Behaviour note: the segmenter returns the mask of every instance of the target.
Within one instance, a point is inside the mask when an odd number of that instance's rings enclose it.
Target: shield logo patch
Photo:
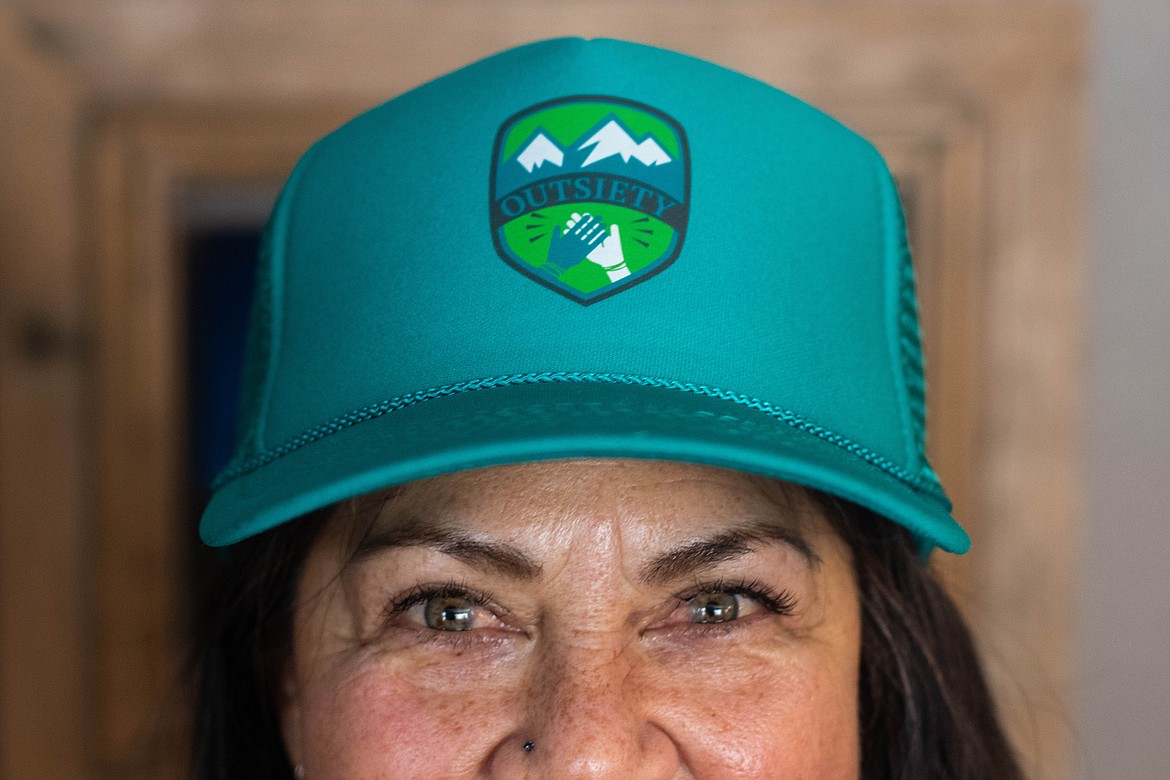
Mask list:
[[[496,248],[503,259],[526,276],[585,306],[627,289],[666,269],[679,254],[686,230],[689,207],[689,156],[684,130],[673,118],[647,105],[613,97],[579,96],[548,101],[518,113],[500,127],[493,150],[490,223]]]

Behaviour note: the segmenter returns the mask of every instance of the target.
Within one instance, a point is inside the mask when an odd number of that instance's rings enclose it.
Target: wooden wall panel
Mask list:
[[[83,381],[88,355],[77,244],[79,209],[77,134],[79,100],[62,70],[32,56],[14,15],[0,9],[0,284],[0,778],[40,778],[81,777],[87,713],[84,709],[85,643],[84,556],[86,527],[82,478]]]

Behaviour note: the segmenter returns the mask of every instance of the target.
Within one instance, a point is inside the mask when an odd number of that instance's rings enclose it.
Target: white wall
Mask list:
[[[1089,286],[1091,370],[1088,403],[1088,526],[1085,533],[1084,604],[1082,619],[1082,704],[1079,725],[1085,752],[1085,777],[1097,780],[1164,780],[1170,777],[1170,0],[1096,0],[1093,98],[1096,138],[1092,144],[1094,241]]]

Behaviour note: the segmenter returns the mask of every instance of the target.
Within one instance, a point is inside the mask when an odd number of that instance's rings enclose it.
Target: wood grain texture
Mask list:
[[[26,446],[42,453],[29,467],[48,485],[92,475],[90,492],[61,490],[41,544],[0,545],[0,587],[35,570],[69,565],[74,588],[50,602],[76,616],[92,604],[91,621],[59,619],[56,636],[82,639],[93,652],[59,650],[69,683],[54,695],[86,729],[92,777],[171,777],[181,757],[182,716],[173,702],[179,574],[181,441],[182,214],[177,205],[187,187],[278,180],[309,141],[347,116],[468,61],[520,42],[560,34],[614,34],[696,54],[767,80],[831,112],[876,142],[899,179],[910,215],[926,333],[932,458],[976,543],[973,554],[935,560],[980,637],[1002,707],[1032,778],[1067,778],[1076,746],[1068,724],[1076,667],[1073,645],[1081,505],[1083,170],[1084,19],[1066,4],[674,2],[405,2],[225,3],[184,0],[124,0],[98,3],[28,2],[9,26],[41,70],[76,74],[72,85],[21,76],[27,95],[48,95],[36,112],[0,117],[0,132],[39,135],[38,157],[0,159],[39,192],[45,213],[0,268],[22,278],[20,299],[52,301],[67,325],[95,333],[91,405],[72,407],[86,362],[65,360],[49,383],[11,390],[8,363],[0,393],[0,513],[0,533],[10,534],[10,505],[26,510],[42,498],[12,484],[10,460]],[[21,710],[6,688],[0,690],[0,766],[33,766],[52,746],[36,722],[12,727]],[[6,658],[34,658],[49,635],[5,635],[0,682],[20,675]],[[60,277],[46,283],[28,258],[49,257]],[[19,427],[9,419],[35,420],[39,408],[57,428]],[[0,285],[0,324],[14,304]],[[0,593],[4,617],[24,615]],[[93,433],[82,450],[80,409]],[[89,237],[82,252],[76,236],[79,217]],[[14,202],[13,187],[0,181],[0,196]],[[53,430],[52,440],[34,441],[38,430]],[[19,70],[4,57],[3,79]],[[65,561],[47,560],[61,543]]]
[[[79,202],[74,180],[77,168],[77,97],[60,70],[33,57],[14,16],[0,8],[0,251],[0,777],[44,779],[81,776],[86,728],[84,703],[86,593],[83,589],[85,525],[82,424],[86,350],[77,244]]]

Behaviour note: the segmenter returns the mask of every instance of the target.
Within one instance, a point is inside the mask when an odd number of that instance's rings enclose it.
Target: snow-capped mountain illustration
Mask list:
[[[624,162],[629,162],[631,157],[648,166],[665,164],[671,162],[671,158],[651,136],[639,142],[632,138],[616,120],[611,119],[598,131],[578,146],[581,151],[593,145],[593,150],[581,164],[582,169],[599,161],[619,154]]]
[[[543,163],[548,162],[560,167],[564,161],[564,151],[542,132],[536,135],[516,157],[517,162],[523,166],[527,172],[531,173],[535,169],[540,168]]]
[[[535,127],[520,146],[505,158],[500,159],[493,184],[494,190],[500,197],[547,179],[571,177],[581,174],[593,176],[616,176],[653,187],[680,201],[685,199],[685,166],[674,160],[662,142],[648,133],[638,137],[614,113],[607,113],[574,140],[558,138],[555,133],[541,126]],[[596,184],[578,184],[574,181],[573,187],[593,187],[596,193]]]

